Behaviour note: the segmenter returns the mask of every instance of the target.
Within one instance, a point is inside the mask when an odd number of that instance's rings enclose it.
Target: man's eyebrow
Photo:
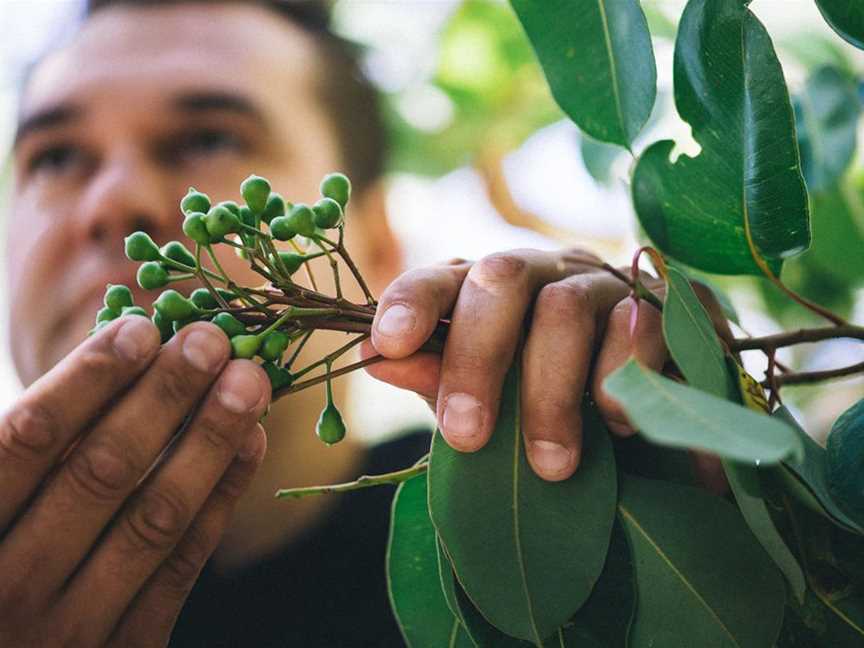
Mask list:
[[[263,126],[268,125],[263,113],[255,103],[244,95],[226,91],[192,91],[175,95],[171,102],[174,108],[182,112],[193,114],[215,111],[229,112],[249,117],[258,122]]]
[[[37,111],[32,114],[21,119],[18,123],[13,141],[13,148],[17,146],[24,137],[32,133],[64,125],[80,118],[83,112],[80,106],[73,104],[63,103]]]

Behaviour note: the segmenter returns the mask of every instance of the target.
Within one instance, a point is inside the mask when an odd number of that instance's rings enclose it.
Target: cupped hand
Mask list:
[[[258,420],[270,399],[270,386],[262,370],[249,361],[230,361],[227,336],[209,322],[187,326],[161,348],[156,327],[144,317],[130,316],[118,319],[87,340],[25,392],[0,421],[0,603],[0,646],[165,646],[179,612],[202,567],[216,547],[239,496],[245,491],[262,459],[267,441]],[[188,423],[180,435],[174,435],[187,419]]]
[[[435,411],[439,428],[447,442],[457,450],[471,452],[483,448],[493,432],[505,375],[513,359],[523,329],[527,330],[522,359],[521,408],[523,432],[529,461],[538,476],[551,481],[567,479],[580,463],[582,430],[581,409],[583,396],[589,389],[610,431],[625,437],[635,432],[620,405],[601,389],[604,378],[632,357],[660,373],[670,358],[662,334],[660,313],[648,304],[641,304],[632,337],[629,286],[599,266],[603,261],[587,251],[544,252],[535,250],[515,250],[488,256],[474,263],[460,260],[408,271],[393,282],[382,294],[370,338],[361,351],[365,357],[378,353],[389,359],[366,368],[374,377],[420,394]],[[442,355],[419,351],[442,318],[451,320]],[[726,333],[729,329],[709,289],[693,284],[717,326]],[[709,486],[718,475],[717,459],[693,455],[697,470]],[[641,281],[658,294],[663,294],[663,282],[644,276]]]

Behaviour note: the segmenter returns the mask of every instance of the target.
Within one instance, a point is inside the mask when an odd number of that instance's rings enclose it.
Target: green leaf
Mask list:
[[[555,99],[563,111],[585,132],[596,139],[629,148],[650,116],[656,97],[656,68],[647,21],[637,0],[510,0],[537,55]]]
[[[669,162],[674,142],[660,141],[645,151],[635,169],[632,188],[634,203],[640,222],[655,245],[669,256],[700,270],[724,274],[759,274],[778,271],[783,259],[806,250],[810,242],[807,195],[801,171],[792,110],[782,70],[767,32],[742,0],[690,0],[683,14],[676,43],[674,70],[676,106],[681,117],[691,125],[694,137],[702,149],[698,157],[680,156],[675,163]]]
[[[718,454],[722,457],[742,461],[756,461],[765,465],[779,462],[781,458],[802,452],[801,444],[796,433],[785,424],[739,405],[665,378],[639,364],[635,360],[631,360],[606,378],[602,387],[622,405],[630,420],[634,422],[644,436],[655,443],[676,447],[697,448]]]
[[[773,645],[781,625],[786,588],[779,573],[767,559],[764,551],[748,531],[734,506],[702,490],[623,475],[618,512],[633,552],[638,604],[629,640],[632,646],[696,646],[762,648]]]
[[[794,103],[802,165],[807,187],[811,192],[825,190],[835,183],[849,166],[855,153],[857,130],[861,109],[855,84],[846,74],[835,68],[826,66],[818,69],[809,77],[803,91],[795,97]]]
[[[864,5],[856,0],[816,0],[817,5],[826,21],[840,36],[853,45],[864,50]]]
[[[475,453],[462,453],[452,449],[437,432],[433,439],[429,473],[429,501],[432,520],[465,591],[484,617],[505,633],[538,644],[566,622],[587,599],[603,567],[613,522],[616,493],[615,467],[610,438],[591,403],[583,407],[583,455],[579,468],[571,478],[560,482],[548,482],[537,476],[527,463],[519,417],[519,363],[517,359],[505,381],[496,427],[488,444]]]
[[[427,498],[427,476],[423,474],[400,484],[395,495],[392,508],[390,534],[387,551],[387,578],[391,605],[408,648],[423,648],[430,646],[471,647],[471,643],[465,636],[459,644],[459,631],[454,629],[458,622],[445,601],[439,578],[435,531],[428,513]]]
[[[864,529],[843,511],[831,495],[828,484],[827,469],[827,454],[824,448],[818,444],[798,425],[794,418],[785,407],[779,407],[771,417],[787,422],[799,438],[804,451],[800,458],[788,457],[773,472],[787,492],[809,509],[821,514],[835,523],[851,531],[864,535]]]
[[[827,473],[829,490],[836,502],[856,521],[864,521],[864,398],[843,413],[834,423],[827,439]]]

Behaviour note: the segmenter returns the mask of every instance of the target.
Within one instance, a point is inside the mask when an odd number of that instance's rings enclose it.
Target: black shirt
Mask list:
[[[385,571],[385,556],[394,486],[378,486],[345,493],[331,515],[306,532],[279,555],[256,564],[228,577],[218,575],[205,566],[180,615],[170,642],[171,648],[208,647],[258,647],[399,648],[404,644],[389,604]],[[429,450],[431,434],[417,431],[371,448],[361,474],[379,474],[410,466]]]

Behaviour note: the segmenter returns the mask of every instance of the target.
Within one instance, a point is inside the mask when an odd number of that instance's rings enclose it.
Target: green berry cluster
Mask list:
[[[345,213],[351,194],[351,183],[342,173],[330,173],[320,183],[321,198],[312,205],[289,202],[271,188],[269,180],[252,174],[239,186],[243,204],[228,200],[213,204],[209,196],[191,187],[180,203],[183,233],[191,240],[191,248],[179,241],[170,241],[161,247],[144,231],[136,231],[125,239],[126,257],[139,263],[136,282],[143,290],[162,290],[152,304],[152,319],[165,343],[185,325],[205,320],[219,327],[230,340],[232,357],[260,361],[277,396],[292,391],[298,378],[317,368],[326,366],[327,400],[317,426],[317,435],[328,445],[342,440],[346,428],[333,402],[330,369],[332,361],[356,342],[302,369],[292,371],[292,365],[304,343],[316,328],[339,328],[334,323],[342,315],[352,322],[359,318],[368,323],[375,303],[343,244]],[[123,315],[149,316],[144,308],[134,304],[132,292],[127,286],[109,284],[92,333]],[[267,282],[257,287],[242,287],[227,276],[213,251],[214,245],[230,245]],[[331,297],[297,285],[291,277],[303,267],[315,286],[309,261],[321,257],[328,257],[338,295]],[[337,256],[347,264],[367,296],[367,305],[352,304],[342,297]],[[186,295],[169,285],[196,280],[202,285]],[[323,382],[321,376],[306,383]],[[337,230],[332,239],[327,231]]]

